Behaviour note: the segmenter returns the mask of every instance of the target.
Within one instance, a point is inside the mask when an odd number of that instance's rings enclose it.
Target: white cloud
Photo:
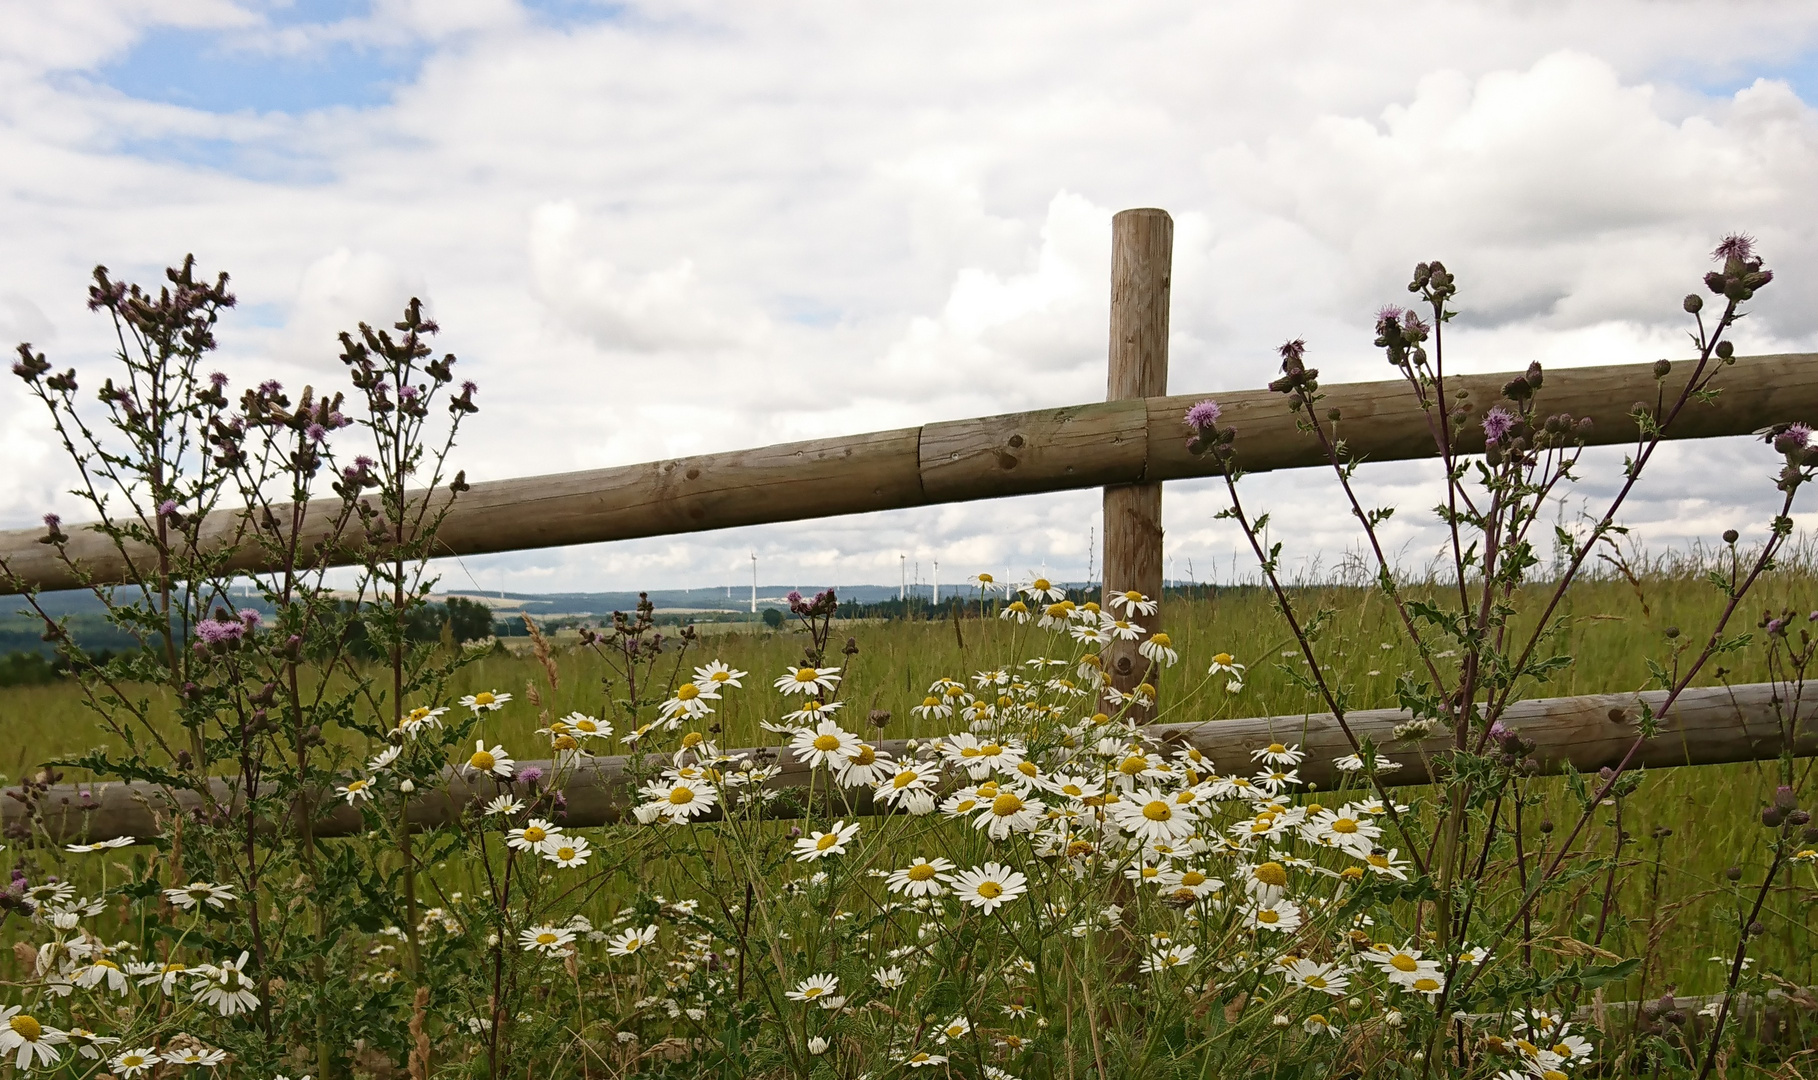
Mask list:
[[[1678,350],[1677,297],[1694,285],[1712,239],[1733,227],[1754,231],[1783,277],[1763,296],[1744,349],[1811,346],[1818,307],[1817,118],[1786,84],[1752,76],[1785,67],[1818,40],[1818,19],[1802,4],[1562,2],[1521,6],[1387,3],[930,5],[845,10],[792,2],[627,8],[598,23],[552,26],[502,0],[456,5],[387,0],[366,14],[312,25],[255,3],[139,7],[75,0],[18,7],[13,50],[0,45],[1,223],[17,257],[0,270],[0,332],[51,342],[59,364],[105,355],[107,335],[80,301],[92,262],[145,279],[187,250],[233,273],[246,312],[223,329],[224,367],[240,380],[266,370],[321,386],[338,377],[333,334],[360,319],[385,322],[410,294],[429,300],[483,405],[463,449],[476,479],[546,472],[1085,400],[1102,395],[1110,214],[1124,206],[1163,205],[1177,217],[1172,384],[1180,392],[1261,385],[1279,340],[1306,335],[1330,378],[1380,378],[1366,326],[1372,308],[1399,295],[1414,260],[1441,256],[1465,282],[1453,359],[1474,369],[1646,359]],[[484,584],[549,588],[711,583],[743,574],[747,555],[837,582],[893,580],[904,551],[959,577],[964,564],[1083,571],[1097,496],[1075,494],[467,561]],[[153,25],[218,27],[222,48],[278,56],[422,52],[422,67],[381,106],[263,114],[133,101],[97,81]],[[0,450],[44,466],[0,476],[0,520],[29,523],[58,489],[37,421],[6,389]],[[1636,513],[1664,543],[1759,499],[1685,482],[1698,453],[1686,450]],[[1258,477],[1293,545],[1333,558],[1349,542],[1313,476]],[[1226,567],[1231,538],[1210,521],[1217,493],[1188,483],[1169,494],[1170,557]],[[1420,506],[1414,465],[1372,473],[1378,494]]]

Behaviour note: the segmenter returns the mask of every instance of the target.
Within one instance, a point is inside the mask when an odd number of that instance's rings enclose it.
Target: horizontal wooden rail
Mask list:
[[[1237,430],[1239,461],[1251,472],[1324,464],[1316,441],[1298,431],[1282,397],[1265,389],[1102,402],[564,474],[475,483],[458,501],[436,536],[441,553],[462,555],[545,548],[1017,495],[1207,476],[1209,462],[1186,451],[1182,414],[1196,400],[1214,395],[1224,410],[1221,425]],[[1722,393],[1714,404],[1692,406],[1669,430],[1672,439],[1748,434],[1775,422],[1818,418],[1818,353],[1742,357],[1718,378]],[[1327,407],[1341,410],[1341,434],[1358,454],[1375,461],[1427,458],[1434,452],[1425,414],[1415,406],[1404,382],[1390,381],[1325,386]],[[1592,443],[1618,445],[1635,439],[1631,403],[1656,400],[1657,385],[1649,363],[1553,370],[1539,396],[1542,411],[1593,419]],[[0,559],[20,581],[42,590],[81,584],[33,528],[0,533]],[[127,580],[129,570],[105,537],[80,526],[69,528],[68,552],[97,583]],[[1468,389],[1478,415],[1497,401],[1510,373],[1453,376],[1448,390]],[[204,524],[204,543],[226,544],[238,530],[239,511],[215,512]],[[329,538],[326,506],[305,525],[305,549],[314,549]],[[262,569],[259,553],[247,550],[230,568],[247,572]],[[1681,362],[1663,382],[1672,393],[1690,372]],[[329,562],[351,561],[347,552],[329,551]]]
[[[1770,759],[1783,749],[1775,705],[1783,689],[1773,683],[1686,690],[1632,765],[1651,768]],[[1525,700],[1512,704],[1503,722],[1539,746],[1534,755],[1548,773],[1568,763],[1583,772],[1617,764],[1634,741],[1639,702],[1658,708],[1663,691]],[[1307,756],[1299,771],[1302,779],[1328,790],[1343,779],[1332,760],[1350,753],[1350,746],[1330,714],[1152,725],[1149,730],[1166,742],[1195,745],[1226,772],[1253,772],[1251,752],[1277,741],[1298,743]],[[171,791],[144,783],[98,783],[56,786],[39,798],[39,815],[48,837],[61,842],[156,836],[159,818],[175,810],[192,811],[201,804],[195,791]],[[612,824],[624,818],[631,796],[627,757],[596,757],[565,773],[566,823],[576,827]],[[1417,743],[1394,742],[1393,729],[1410,718],[1404,710],[1386,709],[1352,712],[1347,718],[1354,732],[1373,741],[1402,768],[1384,775],[1387,783],[1403,785],[1430,783],[1429,758],[1446,753],[1449,741],[1439,736]],[[490,779],[472,780],[450,772],[444,789],[418,798],[408,809],[408,819],[419,828],[443,825],[502,790]],[[788,753],[766,749],[742,752],[774,758],[783,771],[771,784],[777,789],[806,788],[810,771]],[[338,804],[315,826],[317,836],[347,836],[362,830],[361,814]],[[0,803],[8,833],[21,826],[27,810],[15,787]],[[1802,731],[1794,751],[1801,756],[1818,755],[1818,730]],[[233,794],[223,780],[214,782],[215,797],[221,805],[232,805]],[[878,747],[900,756],[906,751],[905,740],[887,740]],[[871,813],[868,795],[860,789],[856,812]],[[520,763],[520,768],[535,766],[552,775],[550,761]],[[1807,702],[1802,722],[1818,713],[1818,704]]]

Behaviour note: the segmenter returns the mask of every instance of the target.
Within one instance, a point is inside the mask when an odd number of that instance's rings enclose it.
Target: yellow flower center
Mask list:
[[[1278,742],[1270,744],[1267,748],[1267,753],[1274,754],[1281,754],[1286,752],[1286,746]]]
[[[921,707],[928,708],[933,708],[938,707],[941,703],[939,698],[932,696],[926,696]]]
[[[672,789],[668,796],[668,801],[673,805],[682,806],[690,803],[695,799],[695,794],[689,786],[679,785]]]
[[[1411,972],[1417,970],[1418,964],[1416,960],[1406,954],[1398,953],[1391,958],[1390,964],[1398,970],[1405,972]]]
[[[677,699],[683,701],[688,701],[699,697],[700,693],[699,689],[692,683],[683,683],[678,688],[676,692]]]
[[[1093,848],[1090,842],[1081,840],[1077,840],[1068,844],[1067,853],[1070,857],[1082,857],[1092,852]]]
[[[1013,815],[1021,811],[1024,806],[1023,801],[1015,794],[1006,792],[997,796],[992,803],[992,813],[997,816],[1004,817]]]
[[[9,1022],[11,1029],[27,1042],[35,1042],[39,1040],[43,1033],[42,1025],[32,1016],[21,1013],[11,1018]]]
[[[919,863],[908,869],[906,876],[910,881],[921,882],[930,880],[936,876],[936,870],[933,865],[926,863]]]
[[[1558,1043],[1551,1048],[1553,1053],[1569,1058],[1573,1055],[1571,1049],[1566,1043]]]
[[[558,936],[554,933],[546,931],[537,935],[535,940],[538,945],[546,946],[554,944],[558,940]]]
[[[988,880],[980,883],[975,889],[979,896],[986,899],[995,899],[1003,894],[1004,890],[1002,884]]]
[[[1120,773],[1126,776],[1135,776],[1148,769],[1149,764],[1146,758],[1141,756],[1132,756],[1125,759],[1118,767]]]
[[[837,833],[829,833],[821,836],[816,843],[816,849],[820,851],[825,851],[835,846],[839,843],[839,837]]]
[[[1151,684],[1147,682],[1143,682],[1137,686],[1135,693],[1139,696],[1153,698],[1156,694],[1156,688]]]
[[[1307,977],[1305,981],[1308,987],[1316,989],[1325,989],[1329,984],[1327,980],[1321,975],[1314,974]],[[1317,1013],[1313,1019],[1319,1019],[1323,1024],[1323,1018],[1317,1017]]]
[[[794,676],[795,681],[799,684],[806,684],[815,683],[818,678],[818,671],[813,668],[804,667],[796,669]]]
[[[1029,761],[1026,760],[1018,764],[1017,771],[1027,777],[1033,778],[1039,775],[1039,768]]]
[[[901,789],[915,782],[919,777],[919,773],[912,769],[906,769],[899,772],[893,779],[892,784],[894,788]]]
[[[859,752],[851,759],[852,765],[865,766],[875,763],[877,759],[875,750],[871,745],[861,744]]]
[[[981,573],[977,575],[976,580],[982,584],[992,584],[995,580],[992,574],[986,573]]]
[[[561,734],[554,739],[552,743],[554,748],[562,750],[569,750],[577,748],[579,744],[573,736],[566,734]]]
[[[817,998],[825,992],[825,988],[817,985],[806,988],[803,992],[803,997],[809,999]]]
[[[1146,819],[1157,822],[1170,820],[1173,815],[1173,809],[1166,800],[1152,800],[1145,805],[1142,812]]]
[[[573,859],[576,854],[576,848],[565,846],[557,849],[555,854],[558,859],[565,861]]]
[[[1252,872],[1254,879],[1263,884],[1279,888],[1285,886],[1287,882],[1286,869],[1279,862],[1269,861],[1255,867]]]
[[[1346,868],[1340,872],[1340,877],[1345,880],[1352,881],[1360,880],[1364,874],[1360,867],[1351,866]]]
[[[1356,834],[1359,830],[1358,824],[1353,818],[1335,818],[1331,825],[1332,832],[1346,834]]]
[[[989,743],[980,747],[978,752],[980,756],[991,757],[1000,756],[1003,752],[1003,747],[995,743]]]
[[[1061,785],[1060,789],[1063,794],[1076,798],[1083,797],[1084,791],[1078,784],[1070,783],[1066,783]]]
[[[1180,883],[1184,886],[1194,887],[1203,884],[1208,880],[1207,875],[1197,871],[1190,870],[1183,872]]]
[[[1159,867],[1146,865],[1141,868],[1140,874],[1144,880],[1155,878],[1159,876],[1160,872]]]
[[[522,835],[523,839],[533,844],[539,843],[547,837],[547,832],[542,828],[534,826],[529,826],[524,829]]]
[[[715,671],[710,675],[709,680],[716,683],[730,681],[731,677],[730,673],[725,671]]]
[[[697,746],[705,741],[705,736],[700,732],[696,731],[692,731],[685,734],[681,741],[682,748],[691,748]]]
[[[1374,867],[1381,869],[1385,869],[1389,867],[1389,861],[1387,857],[1380,854],[1373,853],[1365,857],[1366,861]]]
[[[1221,652],[1216,654],[1213,659],[1214,664],[1222,666],[1228,666],[1232,664],[1233,660],[1233,656],[1229,653]]]
[[[495,767],[496,762],[494,756],[488,751],[476,751],[470,758],[469,764],[473,768],[480,771],[489,771]]]
[[[1045,591],[1051,588],[1051,584],[1048,579],[1037,577],[1031,584],[1032,589],[1038,591]]]
[[[834,734],[822,734],[815,738],[812,745],[817,751],[828,752],[836,750],[841,746],[841,740]]]
[[[1263,909],[1257,912],[1256,918],[1261,923],[1272,925],[1279,921],[1280,916],[1279,913],[1272,909]]]
[[[1171,647],[1171,639],[1168,634],[1162,632],[1158,632],[1151,635],[1150,642],[1155,645],[1164,648]]]
[[[494,694],[489,691],[483,691],[475,695],[475,703],[482,706],[494,704],[496,699]]]
[[[409,721],[420,721],[426,718],[430,715],[431,711],[428,707],[416,707],[409,713]]]
[[[1440,983],[1435,979],[1431,977],[1422,977],[1414,980],[1413,987],[1416,991],[1423,992],[1437,992],[1440,988]],[[1556,1074],[1562,1077],[1564,1074]]]
[[[949,697],[959,697],[964,696],[965,692],[964,686],[956,683],[947,686],[944,693]]]

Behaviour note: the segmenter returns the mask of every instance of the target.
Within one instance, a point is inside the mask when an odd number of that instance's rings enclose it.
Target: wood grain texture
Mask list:
[[[1167,394],[1173,220],[1165,211],[1148,208],[1122,211],[1113,218],[1109,354],[1107,401],[1145,400]],[[1108,481],[1102,496],[1103,542],[1101,608],[1113,613],[1112,596],[1133,589],[1159,602],[1163,594],[1162,484],[1149,475],[1146,453],[1138,483]],[[1137,642],[1117,640],[1100,649],[1113,687],[1126,693],[1148,678],[1151,663],[1137,653]],[[1140,618],[1140,625],[1151,632],[1162,629],[1163,612],[1159,610]],[[1146,721],[1152,710],[1137,705],[1133,718]],[[1107,700],[1100,706],[1112,714],[1119,710]]]
[[[1652,768],[1770,759],[1781,753],[1774,683],[1687,690],[1632,764]],[[1535,755],[1549,773],[1568,762],[1583,772],[1617,764],[1637,736],[1634,724],[1640,700],[1659,706],[1663,692],[1532,699],[1512,704],[1505,723],[1540,746]],[[1153,725],[1149,730],[1165,742],[1193,745],[1209,756],[1220,771],[1247,775],[1256,769],[1250,753],[1277,741],[1299,745],[1308,756],[1299,769],[1303,780],[1331,790],[1343,778],[1331,761],[1352,751],[1331,715],[1306,715]],[[195,813],[202,801],[194,791],[172,792],[144,783],[96,783],[53,786],[40,802],[41,837],[59,843],[157,835],[159,819],[175,812]],[[626,757],[592,757],[563,772],[568,825],[580,828],[622,821],[632,798]],[[1390,785],[1428,784],[1427,760],[1446,753],[1446,740],[1436,737],[1418,745],[1393,743],[1393,727],[1410,719],[1403,710],[1368,710],[1348,714],[1352,731],[1375,740],[1388,758],[1404,766],[1384,776]],[[445,824],[502,790],[490,779],[470,779],[450,771],[446,789],[417,799],[408,809],[408,819],[419,828]],[[330,797],[314,831],[317,836],[348,836],[362,831],[361,815]],[[744,751],[778,763],[783,771],[769,785],[776,790],[806,789],[811,770],[785,752],[766,748]],[[1818,756],[1818,702],[1807,702],[1795,754]],[[27,810],[12,787],[0,801],[0,815],[9,834],[21,826]],[[215,781],[212,798],[223,807],[235,806],[234,794],[225,782]],[[877,746],[899,756],[907,751],[904,740],[884,740]],[[550,761],[526,761],[518,764],[556,775]],[[873,812],[867,793],[861,793],[856,812]]]
[[[1182,418],[1187,406],[1210,395],[1221,403],[1227,424],[1237,429],[1242,468],[1256,472],[1325,464],[1314,440],[1298,432],[1279,395],[1259,390],[1082,405],[564,474],[475,483],[450,513],[437,540],[441,552],[465,555],[616,540],[1022,494],[1207,476],[1209,462],[1187,453]],[[1741,358],[1718,379],[1723,392],[1713,405],[1692,405],[1667,433],[1673,439],[1747,434],[1775,422],[1818,418],[1818,353]],[[1327,385],[1327,406],[1341,408],[1340,434],[1369,461],[1429,458],[1433,445],[1425,420],[1400,382]],[[1635,437],[1628,404],[1657,392],[1649,363],[1550,371],[1539,397],[1541,410],[1593,417],[1595,444],[1628,443]],[[67,588],[79,584],[35,528],[0,532],[0,562],[38,589]],[[128,569],[104,538],[82,526],[66,523],[70,553],[102,583],[128,580]],[[1511,373],[1450,379],[1487,410]],[[225,543],[241,525],[238,511],[220,511],[204,524],[205,543]],[[327,535],[327,509],[317,506],[303,532],[317,543]],[[257,570],[260,562],[249,552],[234,567]],[[326,561],[347,562],[347,551],[327,551]],[[1688,364],[1680,362],[1667,384],[1684,377]]]

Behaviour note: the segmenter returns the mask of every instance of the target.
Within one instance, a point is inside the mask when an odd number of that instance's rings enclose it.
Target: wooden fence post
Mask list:
[[[1126,209],[1113,217],[1107,401],[1160,397],[1167,393],[1168,344],[1173,220],[1164,209]],[[1129,589],[1161,602],[1163,581],[1162,485],[1158,482],[1106,486],[1103,496],[1104,541],[1102,605],[1111,612],[1111,598]],[[1136,652],[1137,643],[1119,641],[1102,650],[1113,686],[1126,692],[1141,683],[1149,664]],[[1146,630],[1160,629],[1163,612],[1134,618]]]

